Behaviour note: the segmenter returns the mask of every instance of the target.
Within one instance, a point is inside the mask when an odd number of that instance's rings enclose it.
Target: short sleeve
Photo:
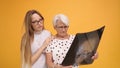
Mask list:
[[[50,45],[49,44],[45,50],[46,53],[51,53],[52,51],[52,46]]]

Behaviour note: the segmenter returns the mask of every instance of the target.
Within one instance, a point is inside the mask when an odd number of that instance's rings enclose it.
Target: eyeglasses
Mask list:
[[[66,29],[70,26],[55,26],[59,29],[64,29],[62,28]]]
[[[31,22],[37,24],[42,21],[44,20],[42,18],[40,19],[38,21],[36,20]]]

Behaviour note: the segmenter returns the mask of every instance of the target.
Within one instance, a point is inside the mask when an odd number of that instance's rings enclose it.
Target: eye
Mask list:
[[[64,28],[68,28],[68,26],[64,26]]]
[[[57,26],[57,28],[62,28],[60,29],[64,28],[68,28],[68,26]]]
[[[32,23],[35,23],[35,21],[32,21]]]
[[[34,23],[38,23],[42,21],[43,21],[42,17],[41,19],[33,21],[31,22]]]

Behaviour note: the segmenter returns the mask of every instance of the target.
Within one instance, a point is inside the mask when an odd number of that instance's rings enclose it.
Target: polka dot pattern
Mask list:
[[[74,35],[70,35],[69,39],[59,40],[61,39],[54,39],[46,49],[46,53],[47,53],[51,52],[53,57],[54,63],[57,64],[61,64],[65,57],[67,52],[68,52],[69,49],[75,36]]]

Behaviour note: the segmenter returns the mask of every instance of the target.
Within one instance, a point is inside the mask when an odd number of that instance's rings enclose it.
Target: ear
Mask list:
[[[69,29],[69,26],[68,27]]]

